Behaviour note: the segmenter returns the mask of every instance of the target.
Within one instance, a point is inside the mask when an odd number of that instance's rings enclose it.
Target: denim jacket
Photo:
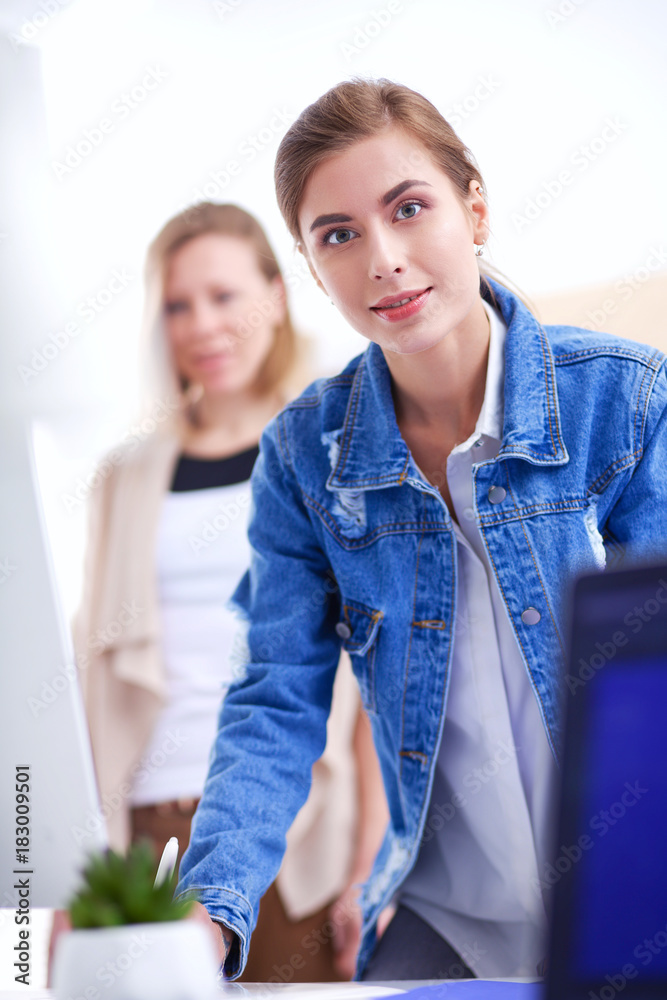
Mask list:
[[[384,778],[391,818],[384,843],[360,898],[365,921],[357,971],[363,970],[375,943],[375,921],[417,859],[446,713],[449,667],[457,609],[455,541],[450,514],[437,489],[422,477],[397,427],[389,372],[381,350],[373,343],[338,376],[316,382],[274,420],[265,431],[253,477],[252,564],[234,595],[248,628],[246,675],[226,694],[205,790],[182,865],[179,892],[194,890],[211,915],[236,931],[240,946],[225,968],[232,977],[242,970],[260,898],[279,870],[288,826],[307,795],[312,764],[322,752],[333,682],[341,644],[349,652],[373,730]],[[575,575],[616,561],[628,551],[633,558],[656,559],[667,550],[667,377],[664,357],[657,349],[573,327],[542,327],[516,296],[495,282],[488,282],[506,324],[503,438],[497,458],[473,466],[474,514],[533,688],[552,750],[558,758],[568,584]]]

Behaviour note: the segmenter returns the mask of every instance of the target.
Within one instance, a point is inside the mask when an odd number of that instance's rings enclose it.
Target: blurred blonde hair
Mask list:
[[[254,248],[259,269],[269,283],[277,277],[284,280],[276,257],[260,224],[251,214],[237,205],[203,202],[194,205],[170,219],[153,239],[147,251],[144,274],[145,292],[143,326],[148,353],[149,391],[153,397],[166,394],[172,397],[180,397],[181,405],[176,408],[182,418],[191,400],[188,385],[175,369],[170,354],[164,322],[164,291],[167,267],[171,256],[188,242],[203,235],[216,234],[243,239]],[[256,388],[262,395],[277,390],[285,402],[305,385],[305,341],[296,335],[286,302],[284,319],[275,328],[274,342],[257,378]]]

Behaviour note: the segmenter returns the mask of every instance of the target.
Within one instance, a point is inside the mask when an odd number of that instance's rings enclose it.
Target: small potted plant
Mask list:
[[[58,1000],[81,998],[92,1000],[205,1000],[216,992],[217,963],[212,943],[205,926],[186,919],[192,905],[191,901],[173,899],[175,876],[156,884],[154,854],[147,844],[137,844],[124,857],[111,850],[91,856],[83,872],[83,885],[70,901],[68,908],[72,929],[57,941],[54,967],[54,990]]]

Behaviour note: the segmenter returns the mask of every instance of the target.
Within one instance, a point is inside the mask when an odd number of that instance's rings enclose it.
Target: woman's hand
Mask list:
[[[377,941],[381,938],[396,913],[397,907],[396,903],[391,903],[381,911],[377,922],[376,935]]]
[[[338,972],[348,980],[354,976],[361,937],[362,913],[358,903],[359,884],[365,882],[369,875],[386,830],[389,815],[379,763],[373,740],[370,722],[363,708],[359,705],[353,738],[353,748],[357,773],[358,801],[357,833],[352,868],[347,887],[331,907],[331,917],[334,927],[333,945],[335,966]],[[378,921],[378,938],[394,913],[387,915],[384,910]]]
[[[330,918],[334,926],[334,934],[332,940],[332,945],[334,953],[334,965],[339,974],[349,981],[354,976],[361,937],[362,915],[361,909],[357,901],[358,893],[358,887],[354,885],[349,885],[332,905],[330,909]]]
[[[334,925],[334,935],[332,941],[334,952],[334,964],[338,972],[348,980],[352,979],[355,973],[358,953],[361,940],[362,912],[357,900],[359,889],[358,885],[349,885],[330,909],[330,917]],[[380,914],[377,923],[376,934],[378,941],[395,914],[396,908],[393,904],[386,907]]]
[[[220,967],[224,966],[226,959],[231,951],[235,936],[227,927],[211,918],[206,909],[201,903],[195,902],[188,919],[192,919],[207,927]]]

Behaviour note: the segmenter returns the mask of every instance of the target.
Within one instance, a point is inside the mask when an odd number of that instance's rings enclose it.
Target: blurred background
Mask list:
[[[318,371],[332,373],[365,346],[320,293],[293,249],[275,204],[271,172],[277,145],[292,120],[331,85],[355,75],[392,78],[423,92],[447,117],[477,157],[488,188],[493,231],[486,256],[542,307],[542,317],[618,332],[666,346],[665,283],[667,272],[667,129],[665,125],[667,6],[659,0],[355,0],[4,0],[0,8],[0,430],[35,421],[38,465],[56,571],[67,616],[79,601],[87,497],[96,485],[91,475],[102,454],[123,438],[146,436],[140,415],[161,401],[146,399],[142,388],[142,266],[146,245],[171,215],[203,199],[237,202],[258,216],[270,235],[285,272],[294,315],[303,334],[311,338]],[[46,912],[34,913],[42,935],[31,982],[44,983]],[[0,989],[14,985],[12,970],[1,964]],[[0,931],[12,931],[3,914]]]
[[[486,255],[528,295],[559,304],[563,292],[612,284],[613,300],[596,293],[580,309],[579,321],[597,329],[609,327],[616,308],[667,266],[667,191],[662,181],[667,150],[665,122],[667,6],[659,0],[432,0],[279,0],[4,0],[0,14],[0,287],[3,305],[0,409],[39,421],[38,456],[57,571],[68,614],[79,598],[88,478],[103,452],[128,435],[144,433],[135,419],[142,409],[141,356],[142,261],[147,244],[170,215],[202,199],[237,202],[257,215],[268,230],[286,273],[293,311],[302,332],[313,339],[318,370],[332,373],[365,346],[317,289],[292,246],[275,204],[272,180],[274,155],[284,131],[304,107],[337,81],[356,75],[393,78],[424,93],[446,115],[476,156],[488,186],[493,232]],[[652,340],[642,328],[636,339]]]

